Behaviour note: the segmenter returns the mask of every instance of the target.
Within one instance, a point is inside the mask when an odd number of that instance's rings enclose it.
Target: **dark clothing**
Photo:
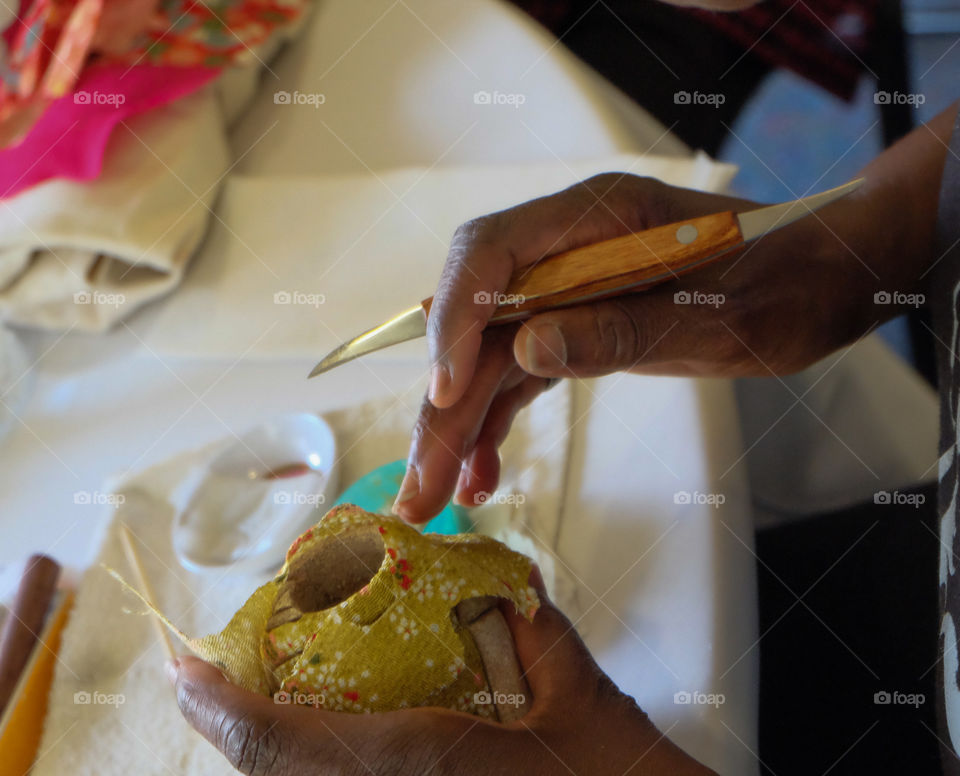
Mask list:
[[[936,578],[939,549],[935,484],[900,493],[915,497],[920,506],[868,503],[764,529],[756,535],[760,646],[759,755],[761,776],[941,776],[935,705],[938,613]],[[877,703],[878,694],[896,692],[898,702]]]
[[[879,12],[880,0],[766,0],[764,2],[736,12],[715,12],[692,8],[673,8],[668,11],[688,25],[701,23],[717,31],[736,46],[738,59],[749,52],[770,66],[790,69],[841,98],[850,100],[861,77],[867,71],[868,45]],[[514,0],[515,3],[564,40],[592,12],[597,13],[594,0]],[[651,2],[617,3],[604,4],[608,12],[617,18],[620,26],[631,28],[633,36],[642,38],[642,45],[655,48],[664,36],[652,33],[647,25],[634,24],[634,15],[660,9]],[[697,49],[690,44],[687,29],[677,35],[688,57],[697,57]],[[661,77],[667,78],[665,71],[653,69]],[[608,35],[601,39],[609,43]]]
[[[940,737],[943,748],[944,773],[960,776],[960,761],[956,755],[960,750],[960,656],[958,652],[960,633],[960,533],[958,527],[958,488],[960,484],[960,461],[958,457],[958,416],[960,412],[960,299],[960,117],[958,117],[944,168],[937,225],[937,262],[931,274],[930,292],[937,346],[938,375],[941,399],[941,419],[939,513],[940,558],[939,571],[941,620],[940,624],[938,709]]]

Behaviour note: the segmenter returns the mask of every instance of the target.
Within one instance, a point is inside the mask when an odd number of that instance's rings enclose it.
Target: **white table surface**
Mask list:
[[[730,383],[616,375],[577,386],[578,412],[558,557],[580,581],[581,629],[601,664],[677,743],[723,773],[755,773],[757,652],[751,516],[735,407]],[[408,100],[377,83],[404,68],[406,88],[424,97],[423,77],[458,95],[489,87],[511,90],[495,73],[525,72],[525,92],[545,98],[522,121],[491,112],[480,114],[469,143],[443,163],[581,158],[648,147],[664,134],[661,126],[624,106],[539,29],[497,3],[473,0],[454,13],[440,0],[393,4],[390,14],[404,13],[406,21],[389,27],[373,24],[376,7],[391,5],[331,0],[312,23],[326,44],[316,47],[307,35],[277,66],[277,88],[295,87],[308,73],[321,74],[326,93],[352,95],[326,123],[338,133],[352,133],[349,150],[324,135],[320,154],[306,153],[313,117],[302,111],[276,126],[282,135],[253,149],[241,164],[246,175],[297,171],[291,166],[299,154],[302,170],[313,174],[436,162],[461,131],[464,107],[441,99],[412,111]],[[26,335],[31,361],[29,398],[13,430],[2,441],[0,566],[15,571],[26,554],[42,549],[75,571],[91,561],[106,515],[103,508],[74,504],[75,492],[103,490],[106,478],[148,466],[171,455],[245,429],[271,414],[293,410],[322,410],[375,397],[383,386],[411,381],[423,373],[423,351],[404,361],[377,360],[333,371],[320,384],[302,379],[313,354],[281,359],[245,358],[242,347],[227,359],[179,359],[150,353],[123,325],[106,337]],[[237,147],[248,147],[258,122],[270,121],[263,93],[251,114],[234,130]],[[675,704],[674,694],[682,692],[722,693],[725,702],[716,706]],[[724,493],[723,506],[675,504],[675,493]],[[384,111],[356,102],[364,95],[393,95]],[[668,136],[664,142],[675,151],[681,146]],[[369,380],[369,367],[383,380]]]

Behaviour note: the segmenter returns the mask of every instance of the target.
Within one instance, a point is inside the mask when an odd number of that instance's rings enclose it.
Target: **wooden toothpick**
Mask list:
[[[144,598],[154,606],[156,598],[145,574],[129,528],[125,523],[120,523],[119,530],[121,539],[128,562],[135,573]],[[177,657],[173,645],[166,627],[155,612],[151,619],[162,641],[171,660]]]

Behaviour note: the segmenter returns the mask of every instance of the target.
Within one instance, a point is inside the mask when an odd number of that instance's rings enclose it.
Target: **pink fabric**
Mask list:
[[[128,118],[166,104],[194,92],[219,74],[219,69],[199,67],[92,65],[82,73],[74,93],[53,101],[24,139],[17,145],[0,151],[0,198],[8,198],[31,186],[54,177],[91,181],[99,175],[109,137],[117,125]]]

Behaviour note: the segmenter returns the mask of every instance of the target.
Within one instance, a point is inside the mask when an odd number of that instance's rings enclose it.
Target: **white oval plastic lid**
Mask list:
[[[185,508],[173,523],[173,546],[180,563],[192,571],[212,570],[253,572],[281,566],[290,543],[305,529],[318,521],[335,498],[338,478],[335,437],[329,425],[320,417],[307,413],[289,413],[262,424],[227,445],[209,464],[205,475]]]

